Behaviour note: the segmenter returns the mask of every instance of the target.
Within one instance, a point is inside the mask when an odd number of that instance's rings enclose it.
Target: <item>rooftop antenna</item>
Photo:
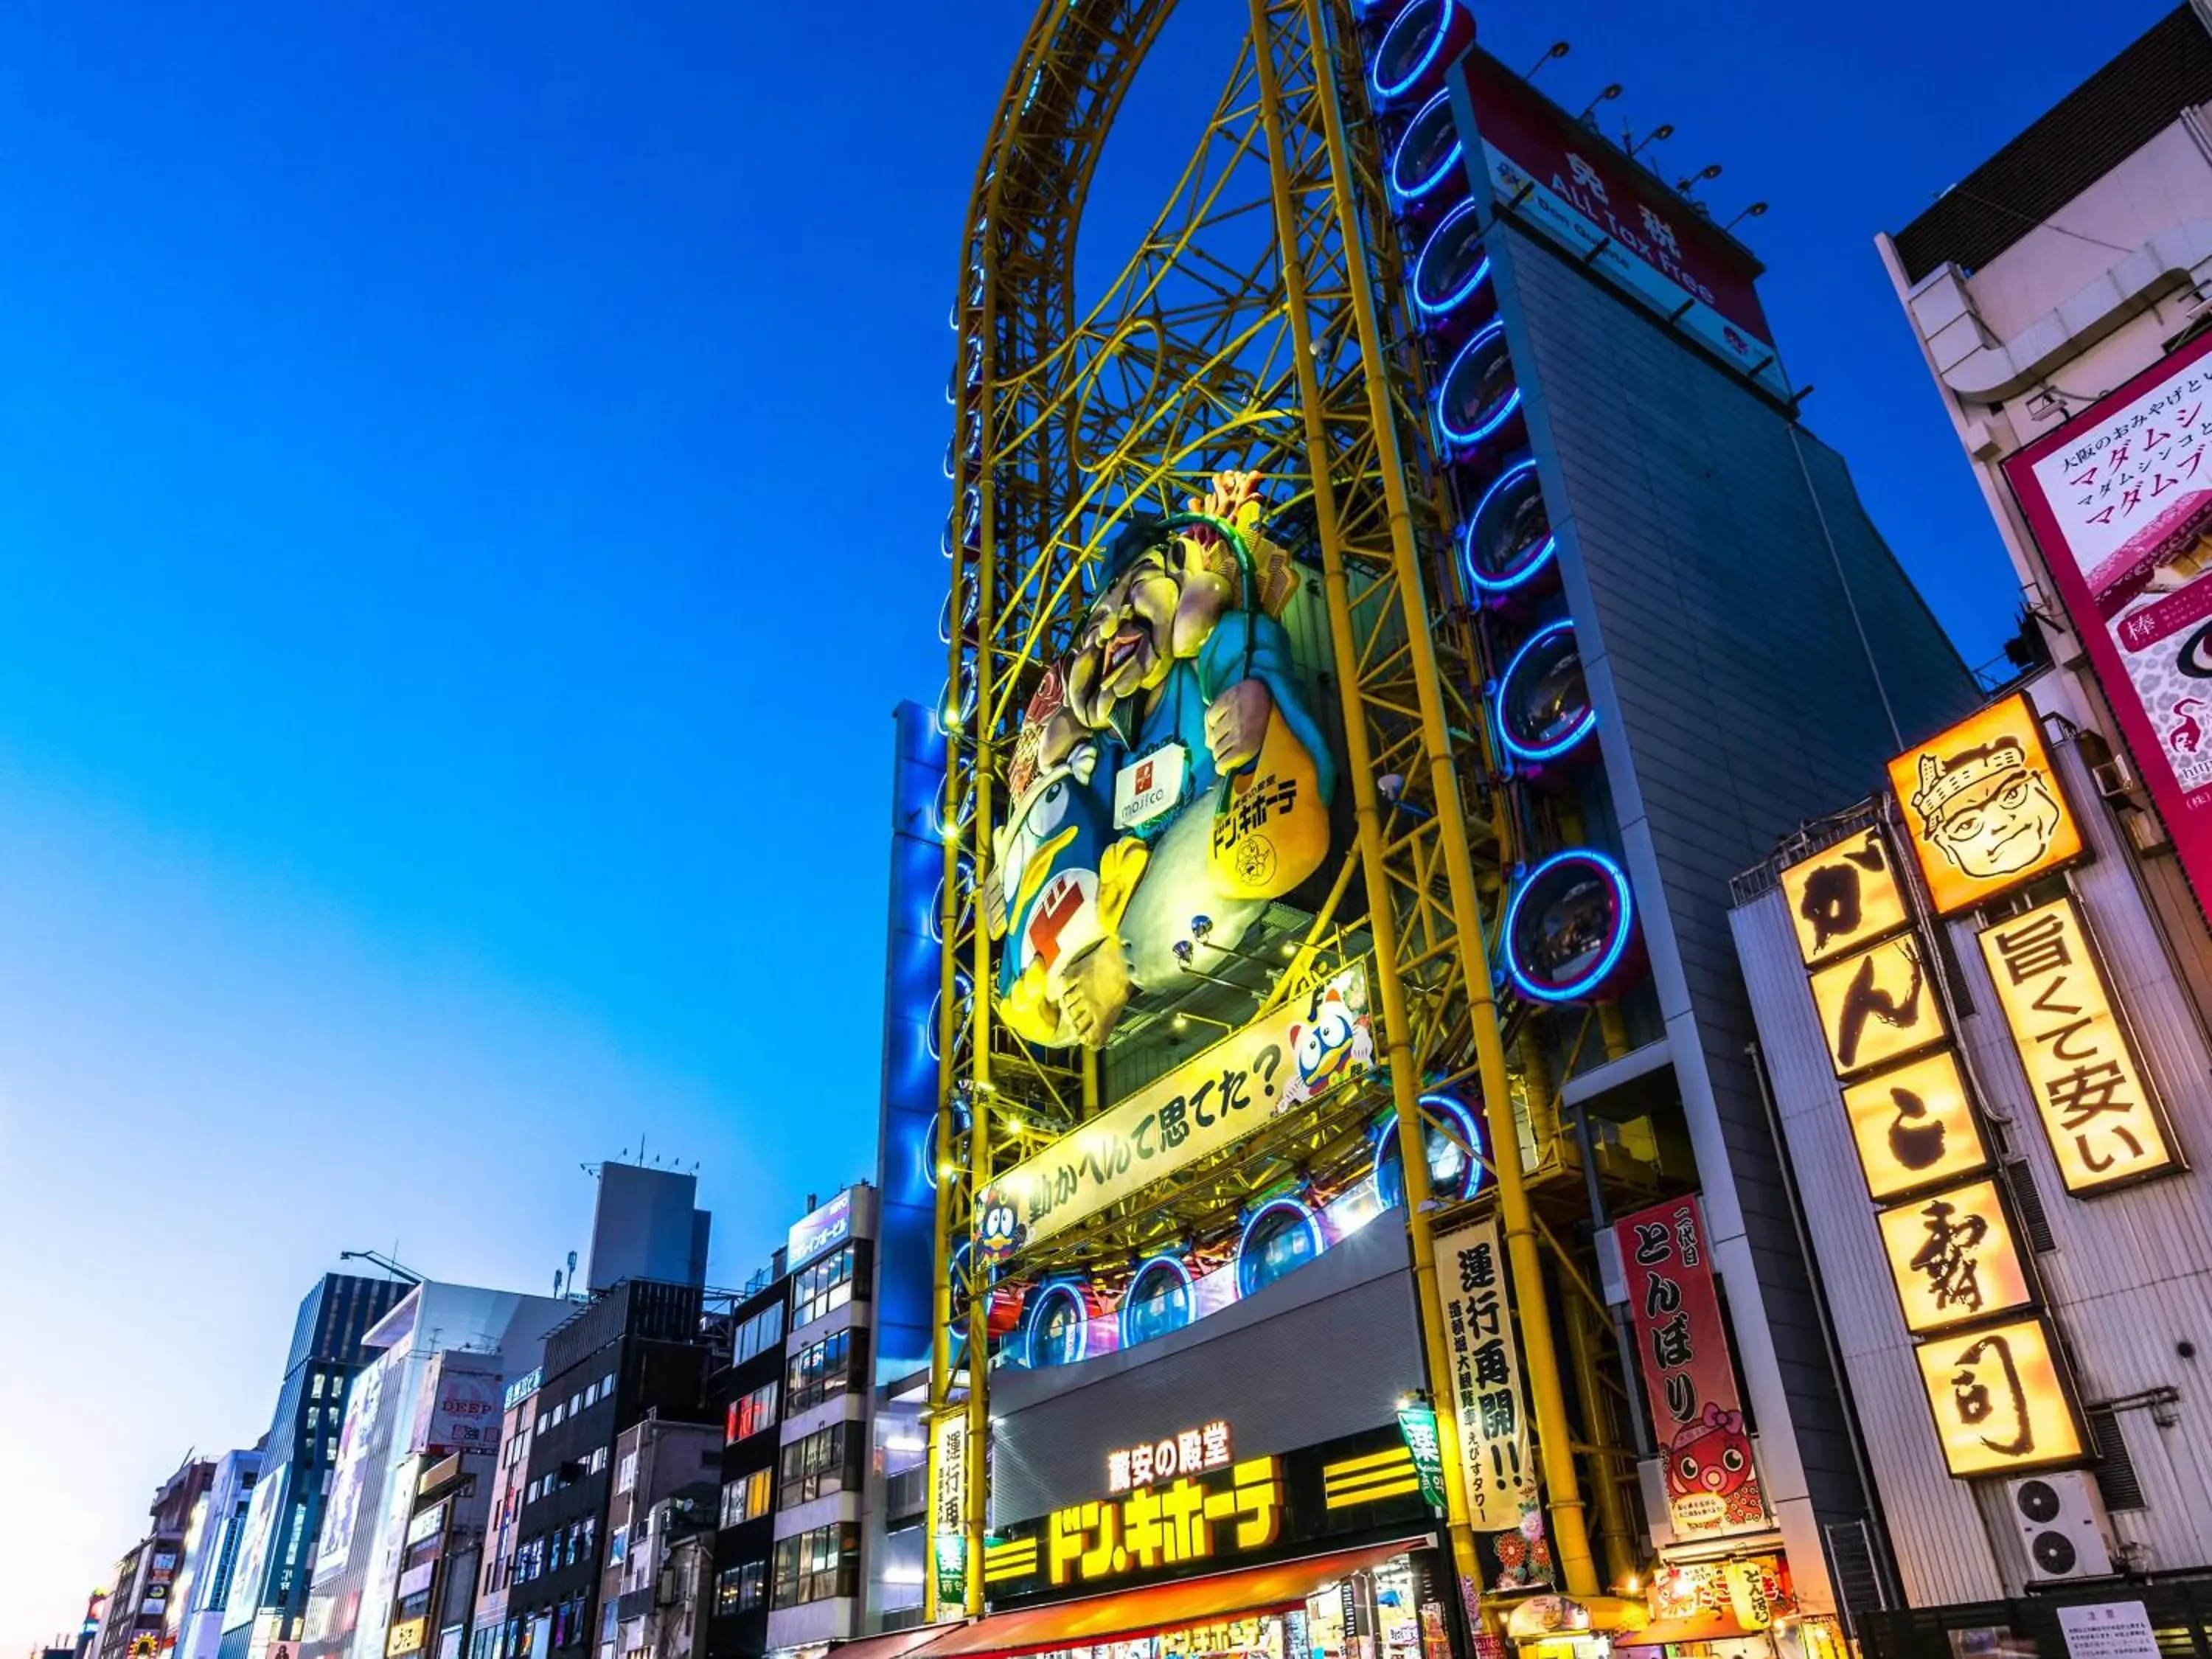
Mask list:
[[[1531,79],[1541,70],[1552,62],[1567,56],[1571,50],[1571,44],[1565,39],[1554,42],[1525,75],[1523,78]]]
[[[426,1282],[422,1275],[404,1267],[391,1257],[379,1252],[361,1250],[349,1250],[340,1253],[340,1261],[357,1260],[365,1261],[382,1269],[393,1277],[411,1284],[419,1285]]]

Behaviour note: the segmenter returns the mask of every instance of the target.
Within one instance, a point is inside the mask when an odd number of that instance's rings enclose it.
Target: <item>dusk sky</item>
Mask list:
[[[389,1250],[426,1276],[539,1292],[586,1233],[592,1187],[579,1167],[637,1146],[700,1166],[717,1284],[742,1282],[805,1201],[872,1170],[892,704],[938,690],[948,301],[975,161],[1033,0],[930,0],[827,9],[744,0],[371,5],[324,0],[16,1],[0,26],[0,1655],[70,1632],[179,1459],[250,1443],[266,1428],[296,1302],[344,1249]],[[1983,7],[1559,0],[1480,9],[1484,40],[1516,68],[1571,40],[1537,84],[1575,108],[1617,80],[1607,125],[1675,124],[1666,166],[1725,169],[1705,191],[1723,219],[1756,198],[1766,305],[1810,425],[1850,459],[1868,505],[1972,664],[1993,658],[2011,626],[2014,582],[1872,246],[2168,9],[2164,0]],[[1147,218],[1218,91],[1242,0],[1185,0],[1108,149],[1095,213],[1121,227]],[[1094,236],[1085,271],[1119,264]]]

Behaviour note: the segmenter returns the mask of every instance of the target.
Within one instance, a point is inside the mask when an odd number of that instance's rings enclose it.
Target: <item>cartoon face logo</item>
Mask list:
[[[982,1210],[975,1242],[978,1254],[987,1260],[1001,1260],[1019,1248],[1024,1231],[1015,1205],[1004,1200],[989,1200]]]
[[[1293,1025],[1289,1034],[1300,1079],[1307,1093],[1319,1092],[1345,1073],[1353,1059],[1357,1025],[1339,990],[1332,986],[1323,997],[1320,1009],[1311,1023]]]
[[[1096,744],[1085,744],[1063,764],[1035,776],[994,841],[994,856],[985,887],[988,919],[995,935],[1019,929],[1018,967],[1041,953],[1048,963],[1058,954],[1060,936],[1096,897],[1096,869],[1105,842],[1099,806],[1085,785],[1097,757]],[[1037,918],[1029,913],[1049,885],[1054,902]]]
[[[1742,1429],[1742,1414],[1708,1403],[1703,1417],[1692,1422],[1668,1448],[1666,1475],[1669,1494],[1677,1498],[1701,1494],[1723,1498],[1741,1489],[1753,1476],[1752,1446]]]
[[[1117,702],[1163,684],[1176,659],[1193,656],[1227,610],[1233,596],[1230,583],[1210,568],[1205,548],[1191,538],[1168,538],[1147,545],[1121,562],[1091,606],[1069,657],[1066,675],[1067,707],[1082,726],[1095,732],[1108,726]]]
[[[2028,765],[2023,744],[2009,736],[1960,750],[1947,757],[1924,752],[1918,760],[1918,786],[1911,802],[1923,823],[1923,835],[1958,870],[1972,879],[1996,880],[2031,867],[2047,854],[2063,815],[2046,775]]]

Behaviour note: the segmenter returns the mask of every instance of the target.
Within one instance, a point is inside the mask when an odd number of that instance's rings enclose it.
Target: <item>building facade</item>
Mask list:
[[[769,1265],[756,1274],[735,1304],[730,1363],[709,1379],[708,1402],[721,1413],[724,1442],[714,1558],[715,1573],[708,1649],[715,1659],[756,1659],[767,1651],[769,1572],[775,1546],[775,1486],[779,1462],[787,1358],[784,1345],[790,1285],[784,1252],[779,1248]]]
[[[260,1449],[229,1451],[216,1462],[206,1489],[195,1504],[185,1530],[183,1567],[172,1601],[170,1630],[178,1659],[216,1659],[220,1649],[224,1613],[264,1458]]]

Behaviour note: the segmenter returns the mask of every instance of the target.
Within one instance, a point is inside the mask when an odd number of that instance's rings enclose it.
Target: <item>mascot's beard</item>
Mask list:
[[[1266,908],[1267,900],[1225,897],[1216,891],[1210,878],[1209,855],[1213,816],[1203,798],[1189,805],[1151,849],[1151,857],[1119,929],[1127,948],[1132,980],[1137,986],[1157,994],[1168,994],[1187,979],[1172,951],[1176,941],[1189,939],[1191,918],[1202,915],[1212,920],[1211,942],[1234,946]],[[1193,967],[1211,971],[1218,965],[1208,961],[1211,953],[1201,945],[1193,957]]]

